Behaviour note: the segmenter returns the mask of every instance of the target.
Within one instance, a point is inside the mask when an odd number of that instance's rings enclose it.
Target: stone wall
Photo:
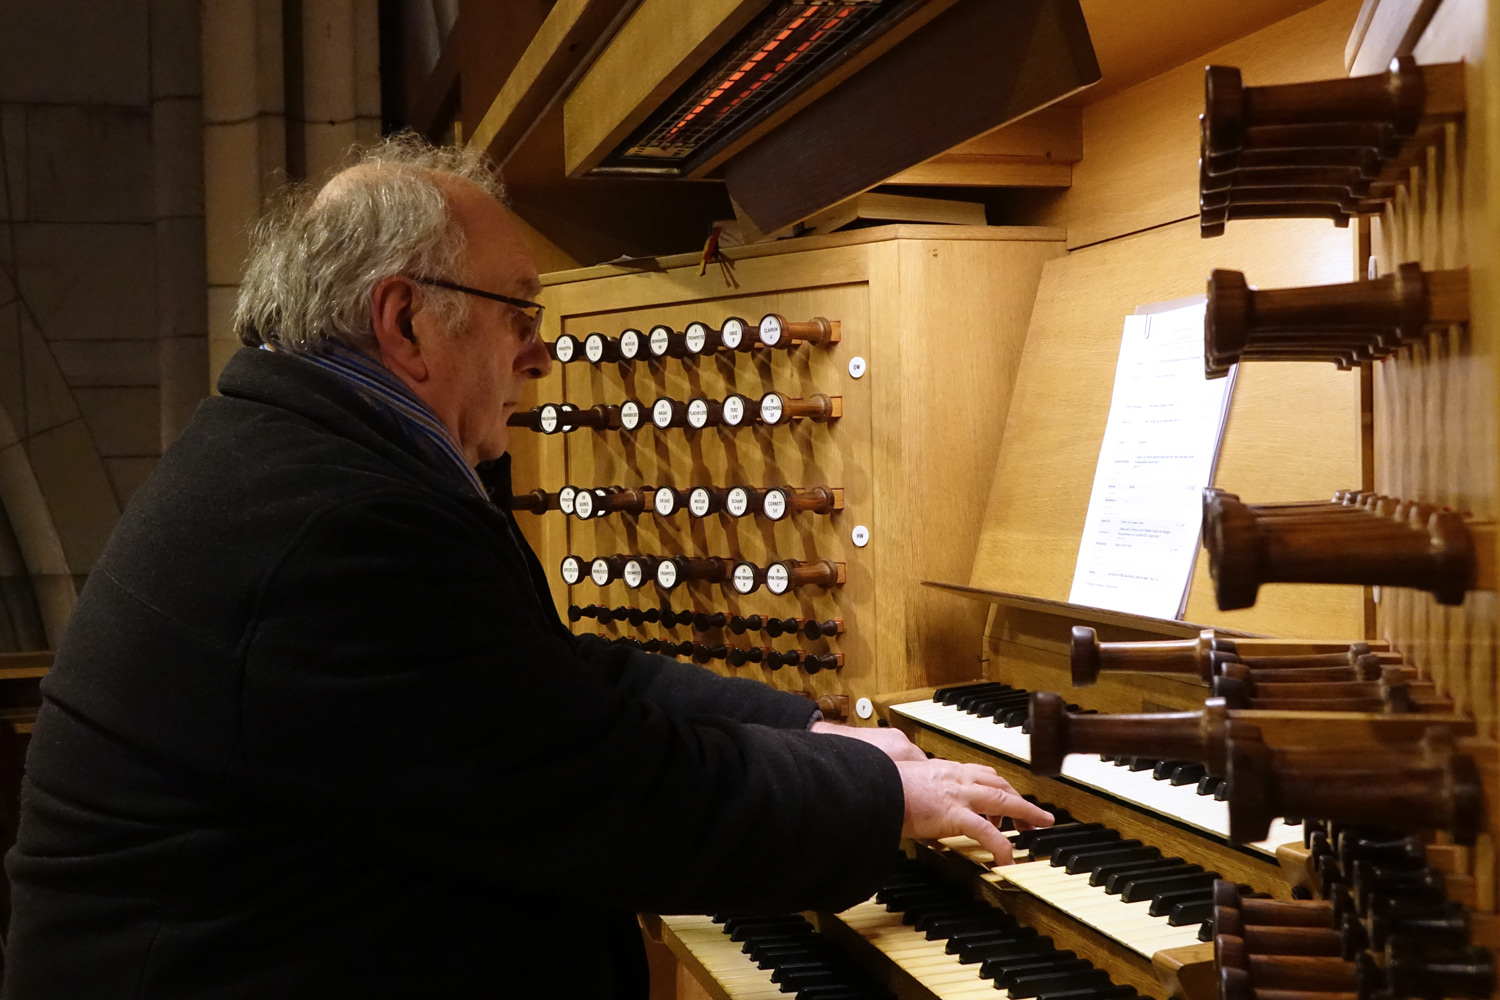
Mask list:
[[[121,509],[204,391],[206,374],[197,0],[0,0],[0,388],[0,498],[15,545],[0,544],[0,591],[24,605],[16,580],[29,577],[40,627],[0,616],[0,650],[51,645],[71,609],[77,586],[92,567]]]

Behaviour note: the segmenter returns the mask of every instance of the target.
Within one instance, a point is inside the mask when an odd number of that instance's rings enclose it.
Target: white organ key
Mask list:
[[[1091,755],[1078,754],[1065,758],[1061,774],[1074,782],[1227,841],[1229,828],[1228,803],[1197,793],[1195,785],[1176,786],[1153,777],[1150,771],[1133,772]],[[1018,727],[1008,728],[987,717],[981,717],[929,700],[892,706],[892,711],[1015,759],[1019,763],[1030,764],[1029,737]],[[1277,846],[1301,839],[1301,832],[1277,819],[1272,822],[1270,834],[1265,840],[1241,846],[1274,859]]]
[[[662,922],[703,968],[733,1000],[771,1000],[784,997],[779,985],[771,982],[772,970],[759,968],[755,961],[743,952],[743,943],[732,941],[721,925],[715,923],[707,916],[661,916]]]
[[[872,899],[837,914],[836,918],[852,929],[940,1000],[974,1000],[978,998],[1009,998],[1008,991],[995,989],[993,981],[981,978],[979,964],[963,965],[958,955],[947,954],[945,940],[927,941],[924,934],[903,923],[901,914],[887,911],[885,907]]]
[[[1088,872],[1070,875],[1061,867],[1039,861],[995,869],[997,875],[1054,906],[1105,935],[1124,944],[1149,959],[1159,950],[1198,944],[1198,923],[1181,927],[1170,927],[1165,916],[1149,916],[1150,898],[1127,904],[1117,895],[1106,894],[1103,886],[1090,886]]]

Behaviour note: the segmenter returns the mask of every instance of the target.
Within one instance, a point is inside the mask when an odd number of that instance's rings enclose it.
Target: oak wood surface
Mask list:
[[[1360,0],[1329,0],[1185,62],[1083,108],[1083,126],[1086,155],[1073,169],[1073,184],[1065,194],[1032,222],[1067,226],[1071,249],[1197,215],[1197,166],[1200,132],[1197,118],[1203,111],[1203,64],[1240,66],[1247,84],[1322,79],[1343,76],[1342,50]]]
[[[970,585],[1066,601],[1108,411],[1123,317],[1140,305],[1198,294],[1214,267],[1234,261],[1252,282],[1268,285],[1334,283],[1349,280],[1348,234],[1314,221],[1252,223],[1217,240],[1202,241],[1192,220],[1072,252],[1045,267],[1008,418]],[[1329,496],[1360,481],[1359,384],[1355,375],[1308,364],[1264,364],[1242,366],[1225,434],[1215,483],[1258,501],[1297,500]],[[1214,605],[1204,553],[1200,554],[1185,618],[1190,621],[1271,635],[1359,636],[1363,622],[1360,588],[1266,588],[1255,608],[1226,614]]]
[[[714,267],[700,277],[696,261],[677,259],[635,274],[605,269],[548,278],[546,338],[665,325],[678,330],[698,319],[717,329],[728,315],[753,323],[772,311],[794,322],[820,315],[840,322],[841,340],[835,345],[630,365],[561,364],[538,390],[538,400],[566,400],[578,405],[741,393],[754,399],[773,389],[795,399],[819,392],[842,397],[843,416],[835,421],[731,430],[644,429],[633,436],[589,431],[519,443],[539,452],[538,482],[515,482],[516,490],[578,486],[825,486],[844,490],[844,508],[827,515],[795,515],[782,520],[617,515],[584,523],[554,513],[522,516],[550,573],[568,551],[589,558],[617,553],[715,555],[764,565],[776,559],[831,559],[846,565],[847,582],[835,589],[803,588],[779,599],[762,590],[742,599],[715,585],[688,584],[671,593],[671,607],[846,621],[844,635],[772,643],[845,654],[844,668],[808,676],[795,669],[740,668],[739,672],[791,690],[860,696],[975,673],[985,607],[951,600],[919,585],[926,576],[967,577],[972,549],[953,540],[975,537],[1036,284],[1044,262],[1061,252],[1060,235],[1008,241],[969,227],[891,227],[921,231],[921,239],[833,238],[789,241],[782,253],[744,255],[734,262],[731,286]],[[587,581],[557,595],[566,603],[653,606],[663,602],[653,586],[634,591],[617,582],[602,590]],[[687,630],[617,625],[612,632],[700,639]],[[854,524],[869,527],[872,542],[860,549],[849,541]],[[755,637],[718,636],[715,631],[702,639],[742,646]],[[856,380],[847,371],[851,357],[863,357],[868,372]]]

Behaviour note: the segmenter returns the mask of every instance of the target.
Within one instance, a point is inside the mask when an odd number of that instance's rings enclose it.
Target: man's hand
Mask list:
[[[860,727],[842,725],[819,720],[810,727],[810,731],[817,733],[826,733],[864,741],[882,750],[894,761],[927,761],[925,753],[919,749],[899,730],[892,728]]]
[[[991,817],[1011,817],[1018,829],[1052,826],[1052,815],[1025,800],[991,768],[977,764],[965,764],[939,759],[918,761],[897,760],[905,797],[904,837],[937,838],[963,834],[978,842],[993,854],[997,865],[1011,864],[1012,851],[1009,839],[1000,833]]]

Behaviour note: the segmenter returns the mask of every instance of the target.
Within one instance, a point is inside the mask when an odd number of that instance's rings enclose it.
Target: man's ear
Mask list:
[[[416,289],[410,279],[401,275],[390,275],[380,280],[371,291],[371,320],[382,362],[394,372],[416,382],[426,381],[429,372],[413,322],[419,309]]]

